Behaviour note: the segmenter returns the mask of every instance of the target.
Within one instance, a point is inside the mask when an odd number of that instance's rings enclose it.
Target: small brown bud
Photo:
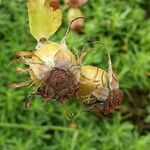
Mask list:
[[[71,30],[78,33],[80,32],[84,24],[84,19],[83,18],[79,18],[77,17],[83,17],[83,15],[80,9],[73,9],[73,8],[69,10],[68,13],[68,19],[70,23],[73,19],[77,18],[79,19],[77,19],[74,21],[72,23],[70,27]]]

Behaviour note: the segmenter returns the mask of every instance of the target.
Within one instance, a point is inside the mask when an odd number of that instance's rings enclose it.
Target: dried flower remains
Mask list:
[[[17,60],[22,62],[29,66],[29,69],[17,68],[17,72],[28,72],[30,75],[30,80],[22,83],[16,83],[9,86],[16,88],[28,85],[37,85],[37,91],[30,95],[38,95],[42,97],[47,101],[52,99],[56,99],[62,103],[63,103],[72,96],[76,96],[78,89],[79,89],[80,71],[82,60],[81,62],[82,55],[78,60],[68,48],[66,44],[66,36],[69,30],[70,24],[68,28],[66,34],[63,38],[60,43],[56,43],[51,41],[48,41],[48,37],[54,33],[57,29],[61,22],[60,18],[61,16],[61,12],[59,8],[55,9],[52,6],[52,1],[39,1],[36,4],[34,0],[28,0],[29,23],[31,32],[33,36],[37,39],[38,43],[35,49],[35,51],[31,52],[24,51],[22,52],[18,52],[17,55],[19,57]],[[48,18],[55,18],[55,22],[49,23],[47,21]],[[29,98],[26,103],[25,103],[27,107],[30,102]],[[45,16],[44,18],[40,18],[39,15]],[[46,14],[46,11],[49,11],[49,14]],[[41,6],[39,11],[39,5]],[[41,31],[41,26],[43,28]],[[56,24],[56,26],[52,26]],[[50,3],[50,5],[47,4]],[[28,97],[31,98],[31,96]]]
[[[104,70],[96,67],[90,66],[84,66],[82,67],[80,83],[81,92],[80,93],[81,98],[84,104],[91,107],[91,110],[99,114],[104,114],[106,115],[110,113],[120,105],[121,105],[123,97],[123,93],[119,88],[119,83],[112,69],[110,54],[108,52],[108,63],[109,67],[108,68],[108,72],[107,72]]]

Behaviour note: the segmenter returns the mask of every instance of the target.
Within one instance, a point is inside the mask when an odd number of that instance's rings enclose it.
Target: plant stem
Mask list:
[[[77,129],[70,128],[66,127],[58,126],[49,125],[43,126],[36,125],[24,124],[8,123],[4,122],[0,122],[0,127],[12,128],[27,129],[28,130],[35,129],[39,128],[38,129],[40,128],[44,130],[48,130],[48,129],[60,131],[73,132],[77,130]]]

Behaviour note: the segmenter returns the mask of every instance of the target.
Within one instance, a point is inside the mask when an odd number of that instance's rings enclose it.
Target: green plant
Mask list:
[[[121,88],[125,89],[130,96],[124,99],[123,116],[115,112],[111,117],[104,118],[100,118],[88,112],[82,114],[76,122],[77,126],[77,129],[68,128],[69,120],[68,121],[62,107],[57,103],[53,102],[46,106],[43,106],[39,98],[34,98],[33,105],[30,109],[24,109],[23,104],[24,100],[31,89],[29,88],[24,88],[21,90],[13,90],[8,88],[8,84],[18,81],[22,81],[26,78],[16,74],[15,70],[15,66],[7,67],[10,61],[15,58],[15,53],[24,50],[32,50],[36,44],[36,42],[32,37],[29,32],[27,17],[27,10],[25,1],[21,0],[14,0],[10,1],[6,0],[1,2],[0,23],[0,35],[1,39],[0,44],[0,102],[0,149],[4,150],[7,149],[13,150],[28,149],[56,149],[71,150],[75,149],[86,150],[95,150],[100,149],[104,150],[108,149],[117,150],[127,149],[132,150],[148,150],[150,145],[149,126],[149,110],[149,88],[150,83],[149,76],[149,70],[150,54],[149,50],[150,46],[149,42],[150,38],[149,31],[150,21],[147,14],[147,9],[144,7],[148,5],[148,1],[136,0],[108,1],[104,0],[98,1],[97,0],[89,1],[82,9],[87,18],[85,24],[82,35],[80,35],[70,32],[67,39],[69,46],[79,50],[87,42],[100,40],[111,52],[113,65],[119,75],[119,77]],[[107,57],[105,48],[101,45],[96,44],[93,48],[89,48],[89,52],[83,64],[89,63],[96,66],[100,66],[106,68]],[[82,110],[83,105],[75,104],[73,100],[69,102],[69,109],[75,114]],[[63,21],[63,26],[58,33],[53,36],[53,41],[60,40],[63,36],[66,29],[66,20]],[[142,127],[139,133],[138,127]]]

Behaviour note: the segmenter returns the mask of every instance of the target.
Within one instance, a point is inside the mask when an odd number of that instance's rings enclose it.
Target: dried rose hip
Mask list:
[[[16,88],[28,85],[29,84],[33,84],[37,86],[38,88],[34,95],[39,95],[46,99],[47,100],[56,99],[60,101],[60,102],[64,102],[69,98],[76,95],[79,88],[80,70],[81,62],[75,58],[75,57],[67,47],[64,40],[62,40],[61,44],[59,44],[52,42],[47,42],[41,47],[35,51],[33,52],[20,52],[16,55],[20,56],[20,61],[22,61],[29,65],[29,69],[26,72],[29,72],[30,74],[31,79],[29,81],[21,83],[16,84],[12,84],[11,87]],[[22,69],[20,68],[16,68],[20,71],[25,72],[26,71]]]
[[[110,55],[108,53],[109,61],[108,60],[109,65],[108,72],[105,71],[99,68],[91,66],[83,66],[81,70],[80,89],[80,95],[83,103],[89,106],[91,106],[92,110],[93,111],[99,114],[101,113],[106,115],[110,113],[122,103],[123,96],[123,92],[119,89],[119,83],[114,74],[111,63]]]

